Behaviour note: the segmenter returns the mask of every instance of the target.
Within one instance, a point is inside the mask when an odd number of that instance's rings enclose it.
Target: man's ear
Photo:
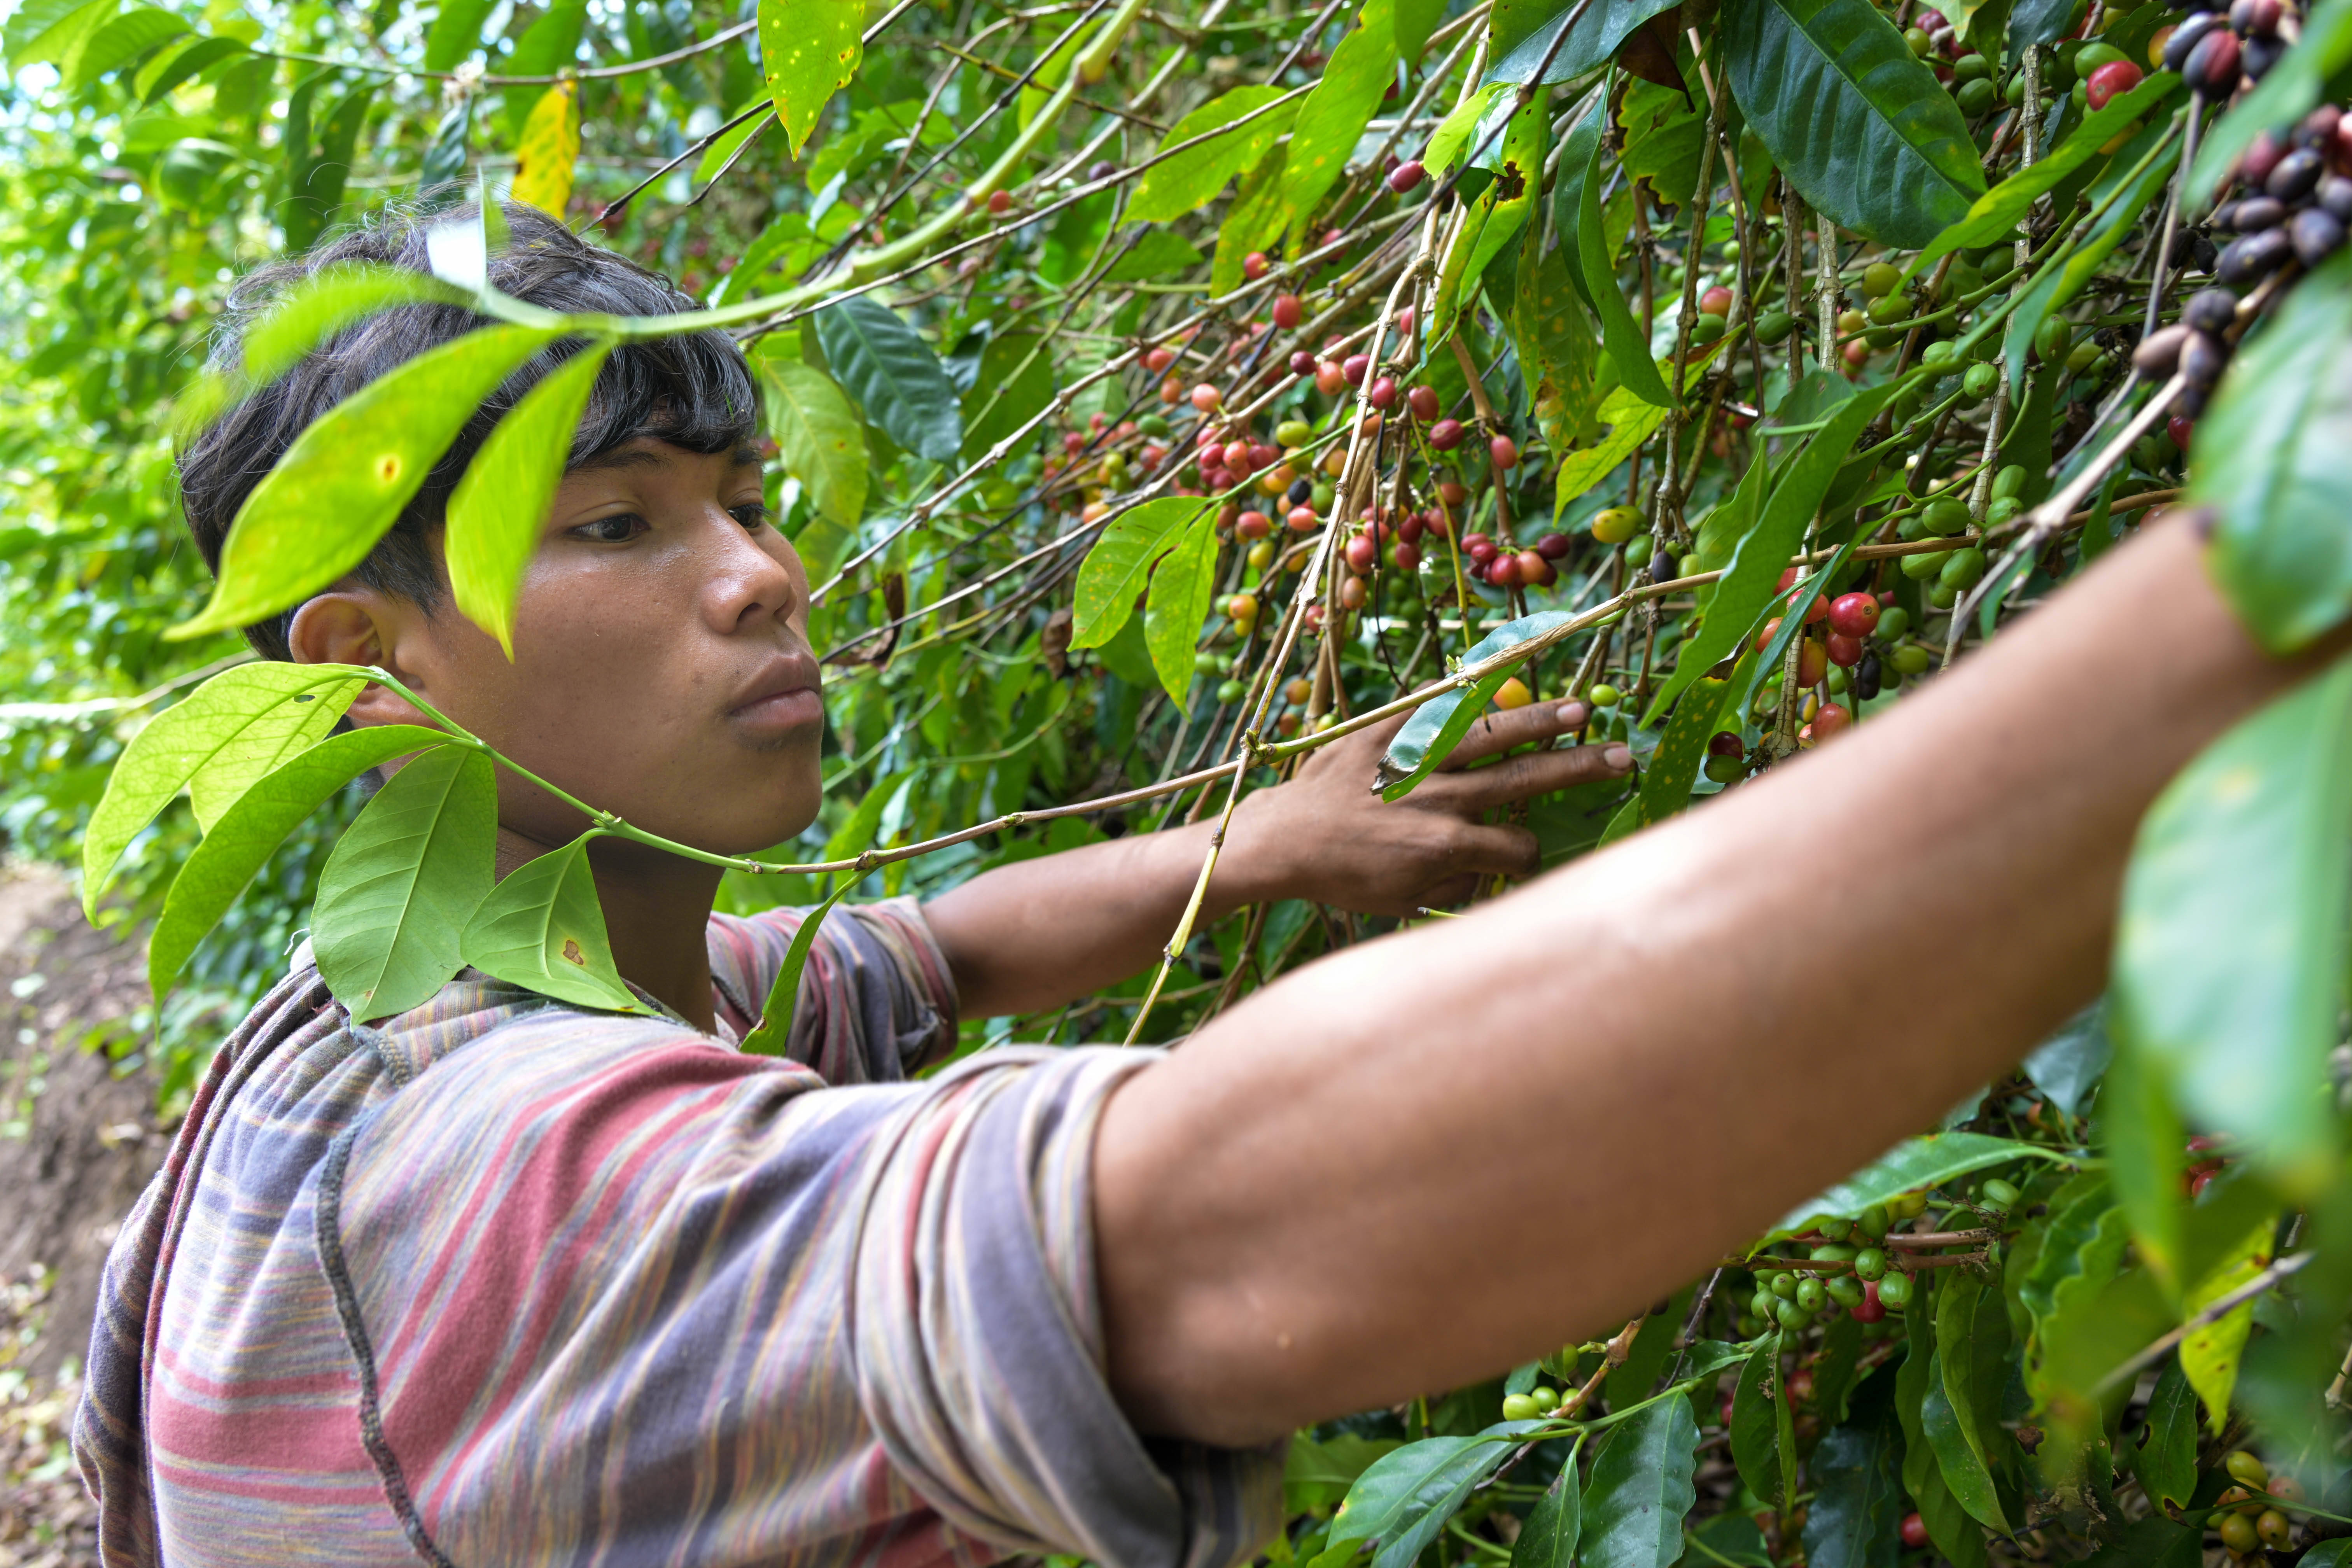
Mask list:
[[[402,668],[397,658],[399,616],[395,605],[380,593],[366,588],[321,594],[304,604],[297,612],[287,635],[294,662],[306,664],[332,663],[381,667],[414,686],[414,672]],[[431,721],[389,688],[372,683],[365,687],[346,711],[354,725],[370,726],[401,723],[430,724]]]

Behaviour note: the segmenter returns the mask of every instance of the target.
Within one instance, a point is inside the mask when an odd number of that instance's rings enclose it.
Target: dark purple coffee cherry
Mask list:
[[[2194,386],[2186,386],[2176,397],[2171,406],[2171,415],[2182,421],[2192,422],[2201,416],[2210,399],[2210,392]]]
[[[2241,51],[2241,69],[2247,78],[2258,82],[2267,76],[2284,56],[2289,47],[2285,39],[2273,35],[2247,38]]]
[[[2183,345],[2194,329],[2186,324],[2178,323],[2158,329],[2137,346],[2133,355],[2133,366],[2142,376],[2159,382],[2169,378],[2178,366]]]
[[[2236,321],[2237,297],[2224,289],[2209,289],[2193,295],[2184,307],[2181,321],[2188,326],[2197,330],[2218,333],[2227,331]]]
[[[2211,32],[2189,53],[2182,74],[2193,89],[2210,99],[2225,97],[2235,89],[2241,73],[2241,46],[2236,35],[2223,28]]]
[[[2209,392],[2217,384],[2227,366],[2230,352],[2227,343],[2218,335],[2192,330],[2181,344],[2179,355],[2179,371],[2189,388]]]
[[[2201,12],[2190,16],[2177,26],[2167,42],[2162,56],[2163,68],[2175,74],[2182,72],[2190,51],[2209,35],[2224,25],[2222,17],[2212,12]]]
[[[2284,229],[2275,227],[2241,237],[2222,252],[2216,265],[2215,279],[2228,287],[2243,289],[2258,282],[2282,265],[2292,252],[2291,241]]]
[[[2233,0],[2229,15],[2230,25],[2241,37],[2248,38],[2265,37],[2276,33],[2281,15],[2280,0]]]
[[[2352,222],[2352,179],[2341,175],[2330,174],[2323,177],[2315,193],[2317,205],[2341,220]]]
[[[2288,152],[2273,170],[2264,185],[2266,194],[2283,202],[2295,202],[2313,192],[2326,170],[2325,157],[2319,152],[2309,148],[2299,148]]]
[[[2219,246],[2209,237],[2201,232],[2192,236],[2186,271],[2199,273],[2210,273],[2218,258]]]
[[[2344,243],[2346,229],[2343,221],[2323,208],[2312,207],[2298,213],[2289,225],[2289,234],[2297,258],[2305,268],[2315,268]]]
[[[2234,233],[2250,234],[2275,227],[2284,220],[2286,210],[2284,202],[2271,195],[2254,195],[2235,203],[2231,209],[2230,226]]]

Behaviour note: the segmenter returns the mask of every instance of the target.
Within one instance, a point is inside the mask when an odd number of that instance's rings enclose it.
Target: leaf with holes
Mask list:
[[[263,789],[247,791],[228,805],[174,877],[149,943],[149,981],[158,1005],[175,983],[191,953],[232,906],[257,872],[297,826],[359,773],[403,753],[443,743],[442,732],[416,726],[394,725],[362,729],[327,738],[273,768]]]
[[[1727,79],[1739,107],[1779,165],[1809,205],[1869,238],[1905,247],[1922,247],[1965,216],[1986,186],[1975,147],[1956,102],[1909,48],[1895,25],[1867,0],[1726,0],[1722,25]]]
[[[864,410],[865,416],[901,447],[934,462],[954,460],[963,439],[958,391],[928,342],[894,311],[869,297],[858,296],[829,307],[815,316],[816,332],[829,369]]]
[[[483,900],[459,936],[461,960],[497,978],[555,999],[592,1009],[618,1012],[645,1012],[620,977],[613,958],[586,850],[592,835],[583,835],[563,847],[536,858],[506,877]]]
[[[2185,1505],[2191,1498],[2197,1486],[2198,1399],[2179,1359],[2168,1361],[2152,1393],[2145,1413],[2137,1447],[2129,1451],[2131,1466],[2149,1499],[2159,1504]]]
[[[223,548],[215,592],[203,612],[166,632],[173,639],[236,630],[299,604],[357,567],[396,519],[479,404],[524,361],[560,334],[555,330],[498,325],[479,329],[415,357],[348,397],[306,428],[241,506]]]
[[[758,28],[764,83],[785,127],[793,158],[800,159],[827,101],[855,77],[862,58],[866,7],[861,0],[759,0]]]
[[[363,686],[361,680],[351,677],[313,691],[304,691],[255,713],[236,735],[188,779],[191,807],[201,829],[208,834],[220,818],[257,783],[275,773],[285,762],[316,744],[332,730]]]

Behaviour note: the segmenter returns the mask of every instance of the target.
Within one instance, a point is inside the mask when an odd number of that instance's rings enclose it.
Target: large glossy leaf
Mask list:
[[[1897,1468],[1896,1434],[1890,1421],[1874,1420],[1834,1426],[1815,1447],[1808,1470],[1816,1490],[1802,1530],[1808,1568],[1893,1568],[1900,1552],[1899,1524],[1903,1510]]]
[[[301,602],[357,567],[388,530],[477,407],[520,364],[558,335],[554,331],[502,324],[483,328],[426,352],[366,385],[308,426],[241,507],[225,543],[214,595],[202,612],[166,634],[175,638],[239,629]]]
[[[1332,1507],[1342,1500],[1360,1477],[1378,1459],[1403,1446],[1395,1438],[1368,1438],[1343,1432],[1321,1442],[1303,1433],[1293,1438],[1286,1462],[1284,1482],[1286,1504],[1294,1514]]]
[[[1893,23],[1866,0],[1727,0],[1722,11],[1727,76],[1738,105],[1780,166],[1809,205],[1858,233],[1888,245],[1916,248],[1963,216],[1985,186],[1976,151],[1956,102],[1909,49]]]
[[[1930,268],[1950,251],[1991,245],[2010,235],[2035,201],[2104,151],[2107,144],[2171,100],[2182,89],[2181,78],[2172,73],[2158,72],[2086,117],[2065,140],[2033,164],[2021,168],[1974,201],[1964,217],[1935,237],[1907,265],[1906,277]]]
[[[1989,1527],[2007,1532],[2010,1528],[1990,1479],[1997,1443],[2006,1437],[1998,1423],[2000,1395],[2006,1380],[2009,1323],[2000,1290],[1961,1270],[1937,1291],[1936,1327],[1939,1384],[1931,1390],[1922,1418],[1953,1495],[1971,1515]],[[1937,1395],[1943,1397],[1943,1413],[1936,1412]]]
[[[1583,496],[1615,471],[1656,429],[1664,418],[1666,409],[1626,392],[1622,387],[1612,391],[1597,415],[1598,421],[1610,426],[1609,434],[1594,445],[1567,454],[1560,462],[1555,479],[1555,514],[1556,519],[1570,502]]]
[[[250,46],[242,39],[215,36],[198,37],[157,52],[139,70],[131,85],[142,106],[151,105],[183,83],[217,63],[247,51]]]
[[[1423,151],[1423,162],[1430,175],[1441,178],[1475,148],[1474,134],[1496,99],[1506,89],[1502,83],[1489,83],[1472,90],[1439,121]]]
[[[1571,1568],[1580,1541],[1582,1495],[1574,1449],[1560,1471],[1528,1515],[1511,1553],[1512,1568]]]
[[[2338,623],[2352,605],[2352,538],[2342,526],[2342,455],[2352,450],[2352,252],[2341,252],[2288,293],[2275,319],[2240,348],[2211,407],[2199,424],[2199,459],[2191,472],[2190,496],[2220,515],[2210,563],[2216,577],[2257,640],[2276,653],[2303,647]]]
[[[856,877],[848,877],[821,905],[805,912],[788,946],[786,953],[767,994],[757,1026],[739,1045],[743,1054],[782,1057],[788,1051],[801,981],[812,946],[830,911],[856,884]]]
[[[1211,292],[1221,297],[1230,293],[1243,282],[1247,255],[1271,247],[1282,238],[1290,216],[1283,192],[1288,144],[1281,142],[1268,151],[1245,174],[1219,226],[1212,268]]]
[[[1486,73],[1488,82],[1526,83],[1542,68],[1544,83],[1569,81],[1606,63],[1633,31],[1654,16],[1674,8],[1674,0],[1593,0],[1546,68],[1544,61],[1560,30],[1578,13],[1577,0],[1519,0],[1496,6],[1493,24],[1496,58]]]
[[[1381,1458],[1363,1472],[1335,1515],[1329,1537],[1333,1543],[1373,1539],[1382,1545],[1374,1568],[1393,1568],[1411,1560],[1435,1535],[1472,1489],[1511,1456],[1513,1440],[1545,1425],[1538,1419],[1498,1423],[1474,1436],[1441,1436],[1409,1444]]]
[[[1537,211],[1546,153],[1547,106],[1538,98],[1513,114],[1503,133],[1498,153],[1488,153],[1496,177],[1479,199],[1489,208],[1471,251],[1465,275],[1471,284],[1483,276],[1488,264],[1521,234],[1530,215]]]
[[[2054,1313],[2056,1291],[2068,1279],[2099,1269],[2105,1245],[2097,1239],[2117,1205],[2115,1193],[2104,1177],[2095,1173],[2084,1173],[2069,1181],[2051,1198],[2039,1247],[2030,1264],[2013,1257],[2012,1266],[2024,1271],[2017,1284],[2020,1301],[2036,1329]],[[2112,1231],[2123,1234],[2119,1224]]]
[[[1626,390],[1664,409],[1675,401],[1652,359],[1649,341],[1634,320],[1617,280],[1613,256],[1610,252],[1601,213],[1601,162],[1606,142],[1596,135],[1590,149],[1579,195],[1579,216],[1573,231],[1587,297],[1594,305],[1601,323],[1603,340],[1619,370]]]
[[[865,295],[828,307],[815,316],[816,331],[830,369],[864,410],[866,419],[885,430],[900,447],[935,462],[954,460],[962,441],[961,416],[956,388],[928,343],[893,310]]]
[[[761,0],[758,10],[761,60],[765,86],[785,127],[792,155],[799,159],[832,95],[854,79],[862,58],[866,7],[861,0]]]
[[[965,395],[966,421],[962,455],[966,461],[977,461],[989,449],[1032,420],[1050,401],[1055,392],[1054,344],[1041,333],[1012,332],[992,338],[980,353],[973,384]],[[1178,241],[1188,267],[1201,258],[1191,247]],[[1173,239],[1167,230],[1153,230],[1153,236]]]
[[[1922,1431],[1937,1459],[1937,1475],[1960,1509],[1977,1522],[2002,1521],[1998,1494],[1984,1458],[1967,1439],[1967,1434],[1940,1382],[1932,1381],[1922,1400],[1921,1414]],[[1995,1522],[1995,1528],[2006,1528],[2002,1522]]]
[[[1581,228],[1587,180],[1598,165],[1593,154],[1609,123],[1606,94],[1598,96],[1587,114],[1568,131],[1560,150],[1553,186],[1552,225],[1559,237],[1558,252],[1567,266],[1571,283],[1589,308],[1598,310],[1598,300],[1583,269]],[[1604,232],[1601,247],[1605,254],[1609,248]],[[1595,212],[1600,211],[1596,193]]]
[[[1082,648],[1103,647],[1127,624],[1154,563],[1181,541],[1186,528],[1214,503],[1195,498],[1164,497],[1141,503],[1111,519],[1081,563],[1076,578],[1072,647]]]
[[[1301,229],[1339,177],[1394,79],[1395,40],[1392,27],[1359,26],[1349,30],[1332,52],[1319,80],[1303,101],[1294,123],[1281,181],[1281,201],[1288,229]]]
[[[354,1018],[364,1020],[401,1014],[427,1002],[461,967],[459,936],[493,888],[498,819],[495,772],[488,754],[469,747],[444,744],[407,763],[386,783],[337,844],[321,874],[314,925],[314,951],[322,979]]]
[[[1289,131],[1297,111],[1295,105],[1267,110],[1238,128],[1202,142],[1146,170],[1138,183],[1124,216],[1130,222],[1164,223],[1204,208],[1237,174],[1254,165],[1279,136]],[[1249,85],[1234,89],[1190,110],[1162,139],[1161,148],[1175,147],[1223,127],[1284,97],[1284,90],[1271,86]]]
[[[255,712],[236,734],[233,743],[224,746],[191,776],[188,783],[192,813],[206,833],[254,784],[275,772],[284,762],[313,745],[331,731],[363,686],[358,679],[348,678],[314,690],[299,690],[287,700]]]
[[[481,903],[459,938],[462,961],[495,977],[561,1001],[604,1011],[644,1012],[614,966],[587,854],[591,836],[585,835],[564,847],[533,860],[507,876]]]
[[[1775,1333],[1760,1343],[1742,1368],[1736,1384],[1728,1443],[1740,1479],[1758,1498],[1770,1504],[1780,1497],[1783,1475],[1776,1397],[1780,1336]]]
[[[779,355],[760,357],[757,363],[765,385],[768,425],[788,474],[799,480],[818,515],[844,526],[855,526],[862,516],[869,481],[867,456],[862,425],[847,399],[824,374],[797,360]]]
[[[1670,1568],[1684,1555],[1683,1521],[1696,1502],[1694,1478],[1699,1431],[1686,1397],[1664,1397],[1611,1430],[1599,1447],[1582,1500],[1583,1539],[1579,1554],[1580,1568]]]
[[[2051,1103],[2069,1116],[2078,1115],[2112,1059],[2112,1045],[2107,1027],[2108,1005],[2104,997],[2065,1023],[2026,1058],[2022,1069]]]
[[[1928,1444],[1923,1433],[1918,1451],[1926,1458],[1915,1473],[1907,1452],[1903,1477],[1932,1543],[1954,1568],[1984,1568],[1989,1560],[1983,1528],[1960,1503],[1948,1486],[1934,1449]]]
[[[1391,742],[1379,764],[1377,782],[1386,800],[1401,799],[1444,761],[1512,673],[1515,666],[1497,668],[1465,689],[1456,685],[1417,707]],[[1540,612],[1508,622],[1488,633],[1461,657],[1464,668],[1510,651],[1571,618],[1567,612]]]
[[[157,1004],[171,989],[190,956],[290,831],[357,774],[404,752],[441,743],[442,733],[413,725],[364,728],[328,738],[275,767],[263,789],[247,791],[226,808],[175,876],[149,942],[149,979]]]
[[[2115,963],[2116,1030],[2173,1089],[2181,1109],[2200,1124],[2241,1134],[2247,1152],[2292,1193],[2319,1192],[2336,1165],[2336,1131],[2326,1070],[2344,999],[2348,888],[2343,868],[2352,854],[2352,661],[2343,662],[2245,720],[2189,763],[2144,818],[2126,880]]]
[[[1990,1166],[2027,1159],[2059,1159],[2059,1153],[2032,1144],[1977,1133],[1952,1131],[1906,1140],[1876,1163],[1794,1210],[1781,1223],[1780,1231],[1800,1230],[1811,1216],[1850,1216],[1904,1192],[1937,1185],[1953,1177]]]
[[[2198,1483],[2197,1453],[2199,1420],[2197,1397],[2178,1358],[2168,1362],[2150,1396],[2144,1417],[2139,1444],[2132,1452],[2132,1467],[2151,1501],[2182,1505],[2190,1500]]]
[[[1860,393],[1841,404],[1797,457],[1785,465],[1755,524],[1740,536],[1697,635],[1684,647],[1675,674],[1663,685],[1649,711],[1651,720],[1695,680],[1747,643],[1780,595],[1779,581],[1803,543],[1806,527],[1812,521],[1861,430],[1894,393],[1890,384]]]
[[[1218,556],[1214,513],[1202,512],[1187,528],[1151,574],[1145,611],[1145,637],[1154,668],[1172,701],[1183,707],[1194,677],[1193,658],[1213,594]]]
[[[522,579],[546,523],[566,467],[575,432],[609,350],[598,344],[583,349],[540,381],[501,417],[465,470],[449,501],[444,549],[454,600],[461,612],[497,638],[509,658],[513,657],[514,616]]]
[[[297,726],[312,722],[307,715],[289,725],[278,710],[286,704],[316,706],[338,717],[359,691],[365,672],[352,666],[261,663],[238,666],[214,677],[155,717],[133,737],[110,773],[106,788],[83,834],[82,893],[85,910],[95,923],[98,902],[124,849],[198,773],[224,763],[252,780],[239,756],[247,735],[258,730],[261,750]]]

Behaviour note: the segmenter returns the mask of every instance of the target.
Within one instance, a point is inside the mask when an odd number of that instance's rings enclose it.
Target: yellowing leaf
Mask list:
[[[865,7],[861,0],[761,0],[758,28],[765,84],[785,129],[793,157],[799,159],[822,110],[834,93],[853,79],[862,58]]]
[[[581,142],[576,81],[564,80],[548,89],[531,110],[522,132],[515,176],[510,190],[510,196],[562,218],[569,201]]]
[[[2180,1364],[2189,1381],[2206,1406],[2210,1430],[2218,1436],[2229,1418],[2230,1402],[2252,1321],[2253,1305],[2251,1300],[2213,1321],[2188,1331],[2179,1347]],[[2184,1314],[2190,1316],[2244,1285],[2270,1263],[2275,1220],[2266,1213],[2252,1226],[2227,1258],[2188,1291],[2183,1302]]]

